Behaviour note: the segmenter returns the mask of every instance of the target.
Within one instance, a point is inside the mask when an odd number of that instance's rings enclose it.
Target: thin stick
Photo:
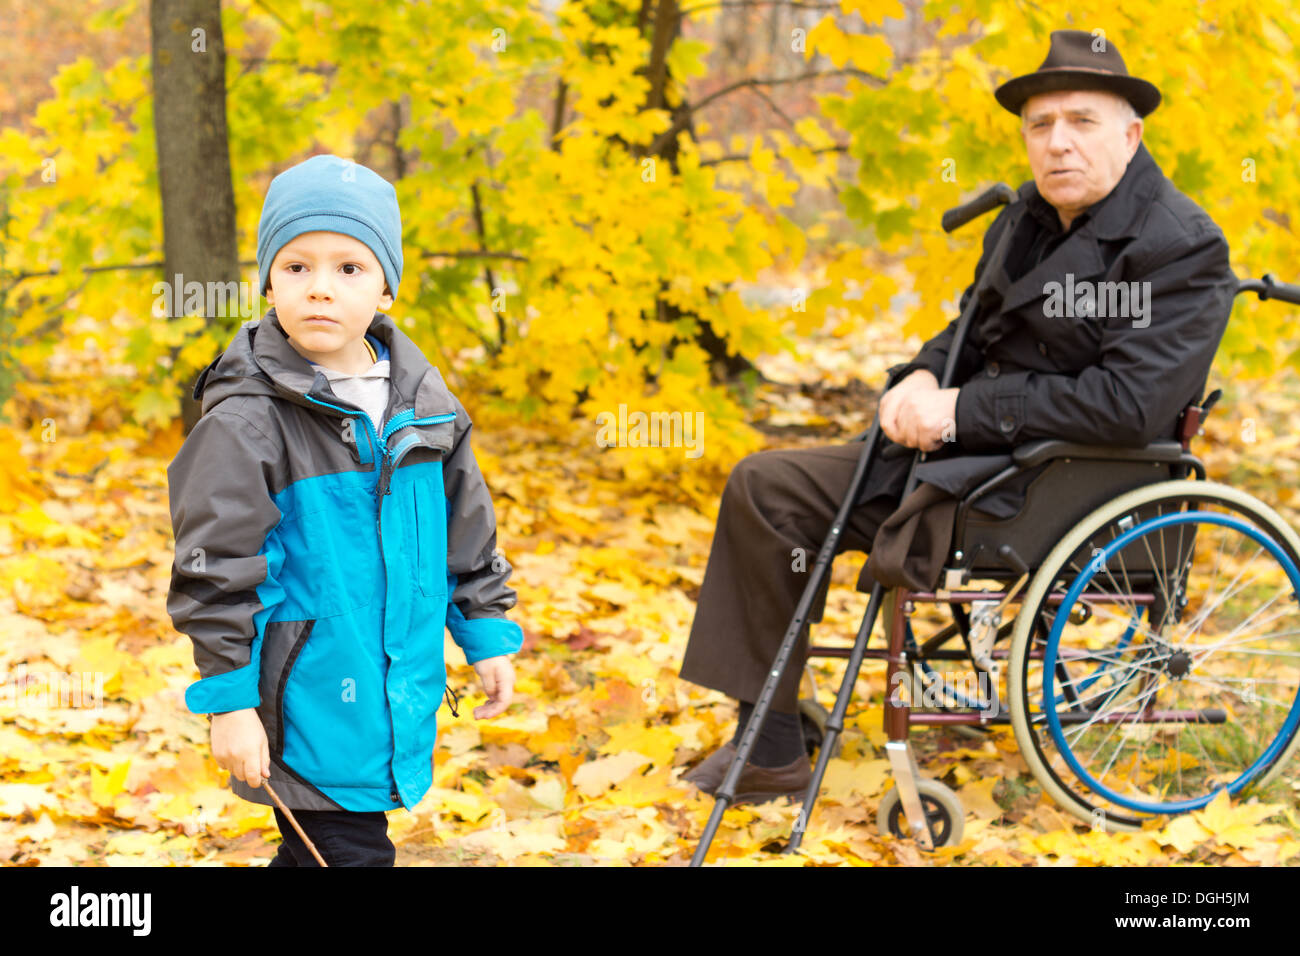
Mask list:
[[[283,812],[320,866],[324,867],[328,866],[300,826],[287,806],[286,807],[265,779],[262,783],[278,808]]]

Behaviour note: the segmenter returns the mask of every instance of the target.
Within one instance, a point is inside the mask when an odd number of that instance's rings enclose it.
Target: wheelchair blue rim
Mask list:
[[[1159,528],[1196,522],[1227,526],[1244,534],[1263,546],[1283,567],[1295,593],[1300,596],[1300,573],[1295,564],[1273,539],[1237,517],[1199,511],[1173,513],[1148,519],[1118,537],[1103,549],[1075,580],[1062,601],[1048,638],[1043,661],[1043,708],[1051,737],[1070,768],[1091,790],[1117,805],[1133,811],[1163,814],[1175,814],[1204,807],[1221,792],[1237,793],[1262,769],[1272,764],[1300,723],[1300,692],[1296,696],[1287,717],[1275,738],[1259,757],[1234,781],[1206,795],[1185,800],[1160,803],[1139,800],[1116,793],[1096,779],[1080,764],[1064,737],[1062,725],[1055,706],[1047,707],[1048,699],[1055,701],[1055,668],[1059,642],[1070,609],[1100,568],[1110,557],[1136,538]]]
[[[954,699],[956,706],[972,710],[986,710],[986,702],[971,702],[965,695],[949,686],[945,678],[923,658],[918,658],[917,661],[923,672],[933,680],[939,681],[943,686],[944,691]],[[910,618],[904,621],[907,637],[914,642],[915,638],[911,627]]]

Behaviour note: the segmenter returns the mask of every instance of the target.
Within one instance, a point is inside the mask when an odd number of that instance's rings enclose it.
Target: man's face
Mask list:
[[[1126,101],[1119,96],[1101,91],[1060,91],[1032,96],[1025,104],[1022,130],[1033,175],[1040,195],[1056,208],[1065,227],[1084,210],[1102,199],[1117,185],[1141,140],[1143,124],[1140,118],[1128,118]]]
[[[376,312],[388,309],[392,304],[381,265],[369,247],[357,239],[334,232],[318,231],[300,234],[279,250],[270,269],[266,296],[295,349],[311,361],[347,372],[360,372],[371,365],[362,339]]]

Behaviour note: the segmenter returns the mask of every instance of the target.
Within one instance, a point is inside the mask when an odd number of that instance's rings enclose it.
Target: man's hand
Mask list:
[[[882,431],[895,443],[929,452],[942,447],[945,434],[955,438],[955,413],[958,388],[940,389],[934,375],[926,369],[918,369],[886,392],[881,400],[879,414]]]
[[[212,718],[211,731],[211,748],[218,765],[251,787],[256,788],[261,785],[262,779],[270,777],[269,749],[267,735],[255,709],[248,708],[217,715]]]
[[[482,660],[472,665],[480,678],[485,694],[489,697],[488,702],[474,709],[474,718],[479,719],[494,717],[504,712],[511,702],[515,675],[509,656],[503,655]]]

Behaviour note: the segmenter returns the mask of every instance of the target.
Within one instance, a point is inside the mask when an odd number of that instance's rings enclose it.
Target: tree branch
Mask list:
[[[746,153],[730,154],[712,159],[703,160],[699,163],[700,167],[717,165],[725,162],[748,161],[752,154]],[[847,145],[833,145],[833,146],[811,149],[811,153],[818,154],[829,152],[847,152],[849,148]]]
[[[839,2],[808,3],[791,0],[719,0],[719,2],[705,3],[680,10],[679,15],[683,17],[704,10],[715,8],[775,6],[783,6],[795,9],[823,10],[830,9],[840,10],[841,6]]]
[[[657,0],[655,14],[650,57],[646,72],[650,87],[647,98],[646,109],[658,109],[665,103],[665,85],[667,81],[667,69],[666,58],[677,32],[677,12],[675,0]],[[657,155],[657,151],[651,150],[652,155]]]
[[[527,256],[511,252],[497,252],[479,249],[480,250],[418,250],[420,258],[444,258],[463,259],[490,258],[505,259],[523,262],[529,261]],[[165,268],[165,263],[161,261],[114,264],[81,267],[77,272],[90,273],[124,270],[155,270]],[[61,268],[41,271],[13,273],[11,287],[26,279],[58,276],[65,273]],[[255,267],[258,262],[254,260],[239,260],[238,265],[242,267]]]
[[[481,246],[486,240],[485,220],[477,181],[470,184],[473,207],[474,219],[479,240]],[[496,312],[496,317],[498,329],[498,341],[495,348],[490,350],[490,354],[496,354],[506,343],[506,325],[502,312]],[[483,268],[489,299],[489,307],[492,307],[496,286],[494,277],[490,265],[485,264]]]
[[[264,0],[254,0],[255,4],[262,7],[264,9],[287,30],[291,31],[295,28],[285,20],[285,19]]]
[[[550,145],[551,150],[558,152],[560,148],[559,135],[562,129],[566,106],[567,92],[567,84],[563,77],[558,80],[553,112]]]
[[[425,258],[444,258],[465,259],[486,258],[505,259],[522,262],[529,261],[528,257],[517,253],[509,252],[495,252],[487,250],[429,251],[420,250],[420,257]]]
[[[885,79],[855,68],[845,68],[813,72],[787,77],[763,78],[747,78],[724,87],[705,97],[693,105],[682,107],[671,126],[657,137],[646,152],[650,155],[657,155],[665,143],[679,132],[692,114],[720,98],[741,89],[785,84],[823,77],[841,75],[850,75],[871,80],[883,87],[888,83]]]

